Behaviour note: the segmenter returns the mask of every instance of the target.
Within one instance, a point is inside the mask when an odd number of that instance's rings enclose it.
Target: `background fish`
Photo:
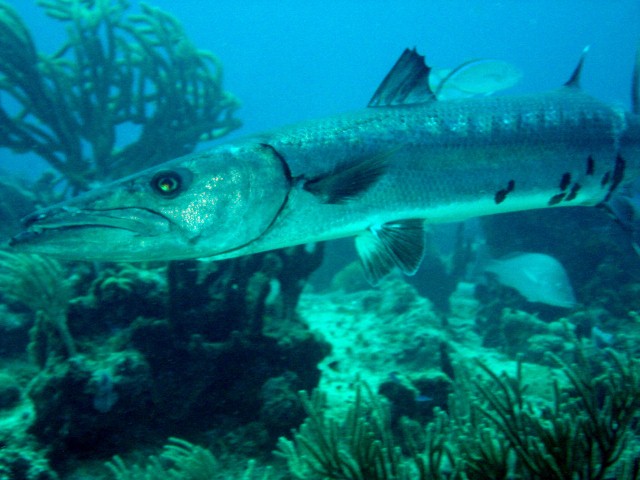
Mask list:
[[[430,86],[436,97],[440,100],[458,98],[466,98],[478,95],[488,95],[498,91],[510,88],[517,84],[522,77],[522,71],[513,65],[504,61],[491,59],[477,59],[465,62],[453,69],[432,69],[429,80]]]
[[[521,253],[510,255],[502,259],[492,261],[485,267],[485,271],[496,275],[497,279],[501,284],[515,289],[530,302],[538,302],[558,307],[571,308],[576,305],[575,295],[566,271],[560,262],[549,255],[537,253]]]

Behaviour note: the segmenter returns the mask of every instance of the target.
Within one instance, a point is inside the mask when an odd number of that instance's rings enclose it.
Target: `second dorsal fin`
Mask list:
[[[435,97],[429,86],[429,74],[431,69],[424,63],[424,56],[418,54],[415,48],[405,50],[377,89],[369,102],[368,107],[375,107],[423,103],[435,100]]]
[[[581,74],[585,59],[590,47],[586,46],[583,51],[577,64],[571,76],[568,81],[563,86],[574,88],[580,88],[580,84]]]

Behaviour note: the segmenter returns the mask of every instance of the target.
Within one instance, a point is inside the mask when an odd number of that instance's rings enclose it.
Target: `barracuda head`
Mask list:
[[[26,229],[11,240],[10,244],[16,251],[47,254],[67,259],[109,261],[139,261],[193,258],[226,254],[249,245],[269,228],[285,203],[290,185],[286,165],[268,145],[248,143],[237,146],[223,146],[175,160],[97,189],[63,203],[36,212],[23,220]]]

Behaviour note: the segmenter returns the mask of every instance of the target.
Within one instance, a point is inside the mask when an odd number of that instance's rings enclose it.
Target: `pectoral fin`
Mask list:
[[[423,258],[425,246],[424,220],[409,219],[409,220],[395,221],[372,227],[362,234],[356,237],[356,248],[368,281],[374,286],[396,266],[405,274],[410,275],[415,274]]]
[[[304,189],[320,198],[323,203],[334,204],[341,204],[358,197],[364,193],[377,182],[387,169],[390,156],[396,150],[392,150],[382,154],[357,160],[341,169],[323,176],[306,180],[304,184]]]

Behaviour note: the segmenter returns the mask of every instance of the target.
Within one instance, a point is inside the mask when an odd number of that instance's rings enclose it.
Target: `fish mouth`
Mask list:
[[[12,237],[9,242],[9,246],[16,246],[50,237],[50,236],[68,231],[87,230],[99,231],[114,230],[121,232],[127,232],[134,236],[142,236],[146,237],[162,235],[170,231],[171,224],[170,220],[158,212],[142,207],[122,207],[110,209],[82,209],[65,206],[48,209],[36,212],[22,219],[25,230]]]

